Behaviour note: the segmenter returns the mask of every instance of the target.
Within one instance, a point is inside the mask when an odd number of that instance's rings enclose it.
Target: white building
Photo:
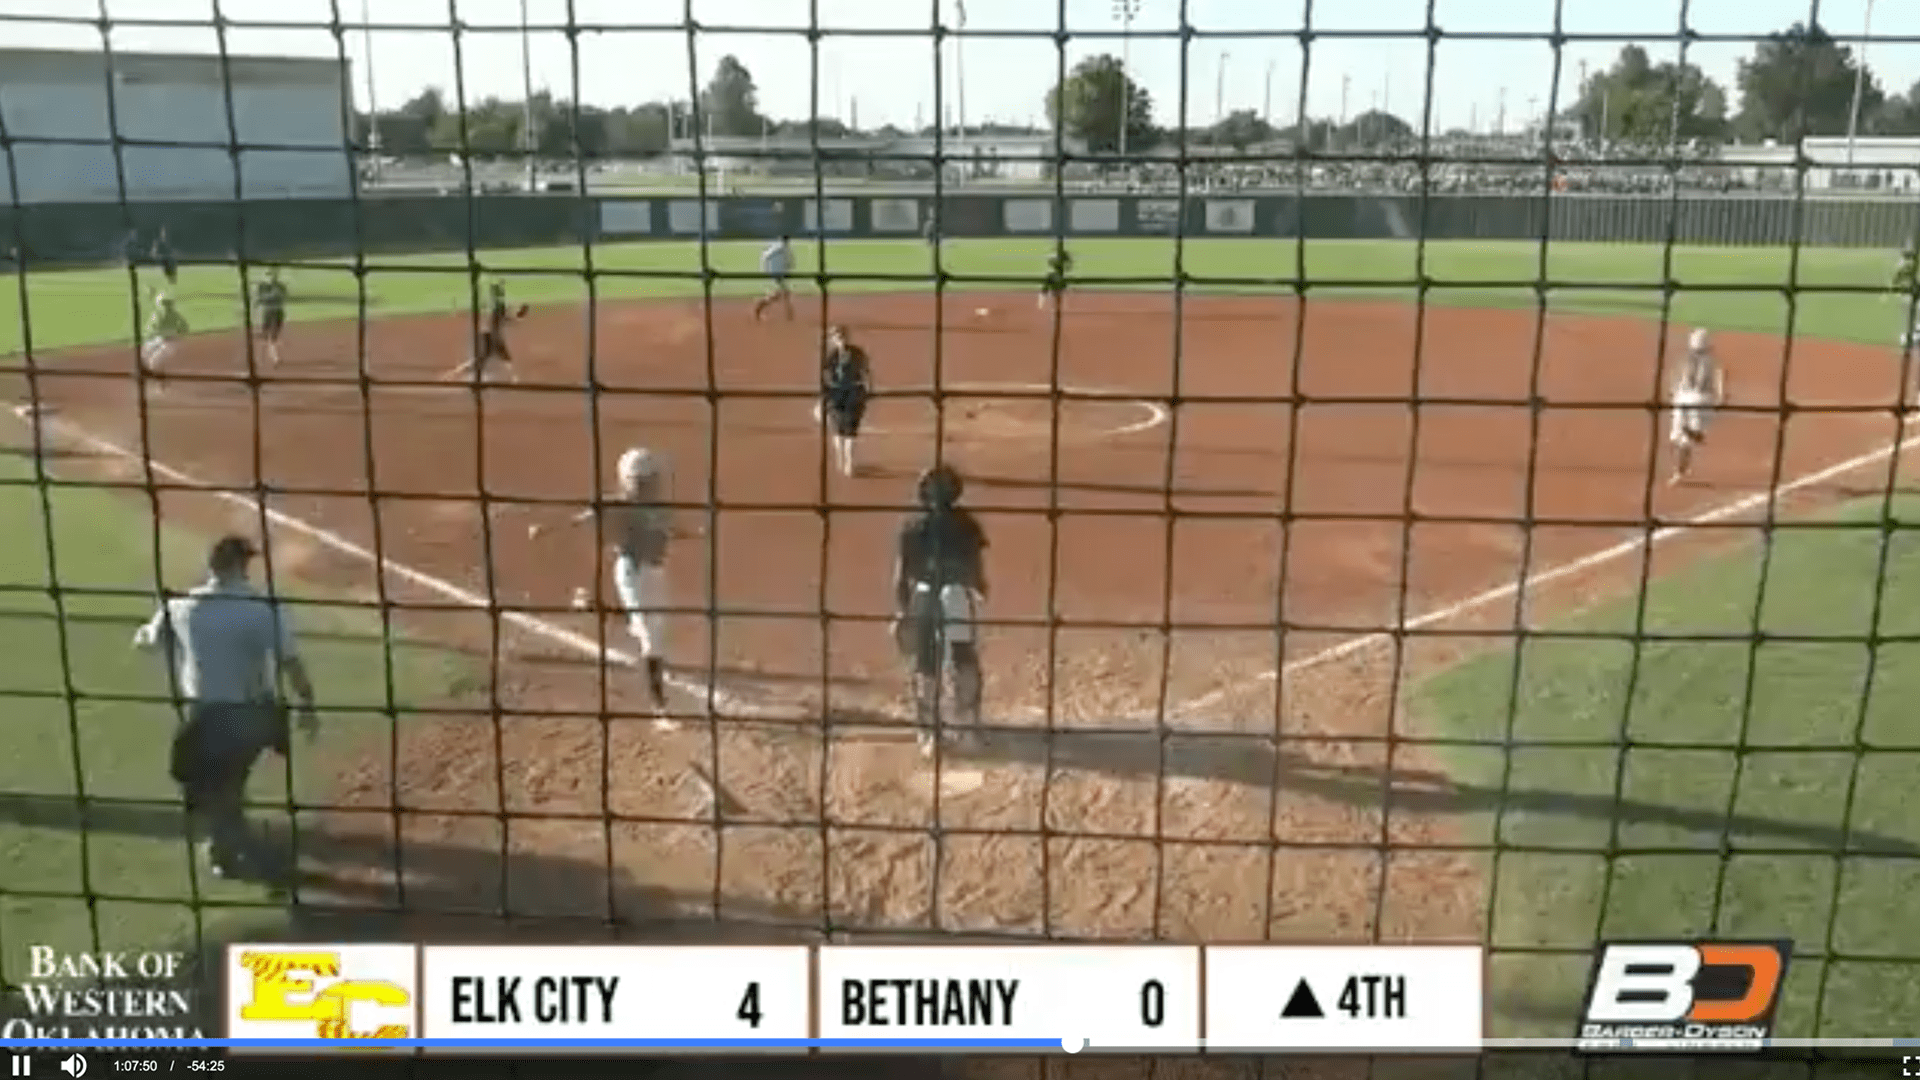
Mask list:
[[[1755,146],[1730,146],[1721,148],[1716,160],[1748,184],[1792,188],[1796,163],[1804,158],[1806,166],[1805,190],[1827,192],[1909,194],[1920,192],[1920,138],[1842,137],[1809,137],[1797,148],[1769,142]]]
[[[12,156],[23,203],[113,201],[126,200],[232,200],[238,192],[242,198],[343,198],[351,194],[353,161],[345,112],[346,65],[336,59],[200,55],[115,53],[110,67],[106,53],[70,50],[0,49],[0,117],[13,144]],[[0,203],[14,200],[9,177],[0,169]],[[114,152],[113,135],[135,142]]]
[[[949,181],[968,179],[1037,180],[1049,178],[1059,151],[1052,134],[956,135],[936,139],[932,136],[912,136],[890,139],[872,137],[822,138],[817,142],[797,137],[709,136],[697,141],[709,171],[726,172],[809,174],[817,167],[828,177],[868,173],[930,173],[936,151],[946,160]],[[670,146],[677,172],[693,172],[695,140],[674,139]],[[1084,144],[1068,138],[1063,146],[1067,154],[1084,153]]]
[[[939,151],[949,162],[949,169],[959,169],[963,176],[984,179],[1015,180],[1043,180],[1051,177],[1056,163],[1062,154],[1076,155],[1085,153],[1085,145],[1077,139],[1065,138],[1058,146],[1052,133],[1037,134],[945,135],[939,142]],[[888,152],[933,158],[937,142],[932,136],[918,136],[895,141]]]

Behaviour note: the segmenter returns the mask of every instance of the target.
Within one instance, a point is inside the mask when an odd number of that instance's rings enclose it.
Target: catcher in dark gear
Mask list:
[[[939,464],[919,476],[916,494],[921,510],[905,523],[899,532],[894,580],[895,640],[913,675],[915,707],[922,753],[930,753],[941,727],[940,705],[945,674],[951,662],[953,696],[960,723],[975,729],[980,723],[982,684],[975,619],[987,592],[984,563],[987,538],[974,516],[958,505],[965,487],[960,475],[950,467]]]

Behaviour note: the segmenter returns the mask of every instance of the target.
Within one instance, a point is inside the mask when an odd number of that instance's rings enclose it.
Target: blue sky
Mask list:
[[[935,117],[934,45],[927,31],[937,12],[954,24],[954,0],[816,0],[822,41],[817,65],[803,34],[815,0],[525,0],[533,25],[567,23],[658,27],[581,34],[577,63],[563,33],[535,31],[530,40],[534,85],[568,97],[577,77],[583,101],[612,105],[687,96],[690,36],[701,81],[726,52],[739,56],[757,77],[763,110],[783,119],[807,116],[817,69],[821,113],[905,126]],[[1303,52],[1297,36],[1310,0],[1138,0],[1126,53],[1164,123],[1184,113],[1196,124],[1214,119],[1217,107],[1270,109],[1276,123],[1290,122],[1300,107]],[[1037,121],[1061,60],[1053,40],[992,36],[998,32],[1067,30],[1077,36],[1064,49],[1067,66],[1093,52],[1123,52],[1115,0],[966,0],[967,29],[980,36],[944,51],[942,102],[950,119],[963,100],[968,120]],[[455,64],[452,12],[471,29],[460,41],[468,97],[520,96],[520,0],[370,0],[373,32],[374,96],[386,108],[430,85],[453,88]],[[1559,94],[1570,101],[1584,64],[1604,68],[1627,38],[1637,38],[1658,59],[1676,58],[1681,0],[1433,0],[1436,24],[1448,33],[1550,34],[1557,13],[1566,33],[1609,35],[1615,40],[1569,42],[1560,53]],[[1432,56],[1432,122],[1436,130],[1472,125],[1491,130],[1503,110],[1509,130],[1545,111],[1555,84],[1554,51],[1545,40],[1442,40]],[[1311,116],[1349,114],[1384,105],[1419,126],[1430,71],[1424,38],[1328,38],[1313,42],[1305,87]],[[229,31],[231,51],[331,56],[339,47],[326,22],[361,20],[363,0],[219,0],[227,19],[287,24],[284,28]],[[112,32],[115,49],[214,52],[219,47],[208,25],[216,0],[105,0],[111,18],[201,21],[190,27],[119,26]],[[1920,0],[1876,0],[1869,47],[1867,59],[1885,87],[1899,93],[1920,80]],[[1690,0],[1688,23],[1700,35],[1760,35],[1810,17],[1813,0]],[[1413,31],[1424,27],[1429,0],[1312,0],[1314,28],[1321,31]],[[92,26],[0,22],[0,38],[22,46],[99,48],[100,33]],[[1699,42],[1687,54],[1732,91],[1736,65],[1751,43]],[[1823,0],[1818,17],[1836,37],[1863,35],[1869,0]],[[5,0],[8,14],[96,18],[99,0]],[[367,43],[353,30],[345,41],[359,106],[364,107]],[[1183,14],[1198,33],[1185,51],[1173,36]],[[688,12],[707,30],[691,35],[684,28]],[[408,24],[438,24],[438,33],[399,29]],[[1208,38],[1208,32],[1274,35]]]

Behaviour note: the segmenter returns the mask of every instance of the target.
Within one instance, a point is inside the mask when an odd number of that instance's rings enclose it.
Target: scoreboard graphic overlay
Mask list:
[[[788,1053],[825,1049],[1112,1052],[1201,1050],[1476,1051],[1483,1045],[1484,949],[1471,945],[1346,947],[1137,945],[893,946],[472,946],[239,944],[228,947],[226,1034],[243,1051],[419,1050],[586,1053],[765,1049]]]

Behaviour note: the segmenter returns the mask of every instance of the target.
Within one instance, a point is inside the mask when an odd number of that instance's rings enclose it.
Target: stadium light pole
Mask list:
[[[532,97],[532,81],[530,55],[530,24],[527,0],[520,0],[521,44],[523,75],[523,129],[522,140],[525,153],[525,188],[529,191],[536,189],[537,175],[535,159],[534,116]]]
[[[954,35],[954,111],[960,112],[960,131],[955,134],[966,138],[966,35]],[[954,29],[966,30],[966,0],[954,0]]]
[[[363,28],[363,48],[365,55],[365,81],[369,116],[368,147],[372,160],[371,165],[374,177],[378,177],[380,170],[379,151],[378,109],[375,91],[373,44],[370,15],[370,0],[362,0],[361,9]]]
[[[1874,0],[1866,0],[1862,43],[1859,54],[1855,59],[1856,73],[1852,95],[1847,136],[1847,162],[1850,168],[1855,161],[1857,131],[1863,100],[1866,65],[1867,40],[1871,35]]]
[[[1224,89],[1227,72],[1230,64],[1231,56],[1230,52],[1223,51],[1216,75],[1216,126],[1225,119],[1224,100]]]
[[[1118,136],[1118,148],[1120,156],[1124,159],[1128,150],[1128,133],[1130,125],[1131,86],[1130,77],[1130,49],[1131,25],[1140,10],[1141,0],[1113,0],[1112,13],[1122,26],[1122,47],[1120,92],[1121,96],[1120,125]]]

